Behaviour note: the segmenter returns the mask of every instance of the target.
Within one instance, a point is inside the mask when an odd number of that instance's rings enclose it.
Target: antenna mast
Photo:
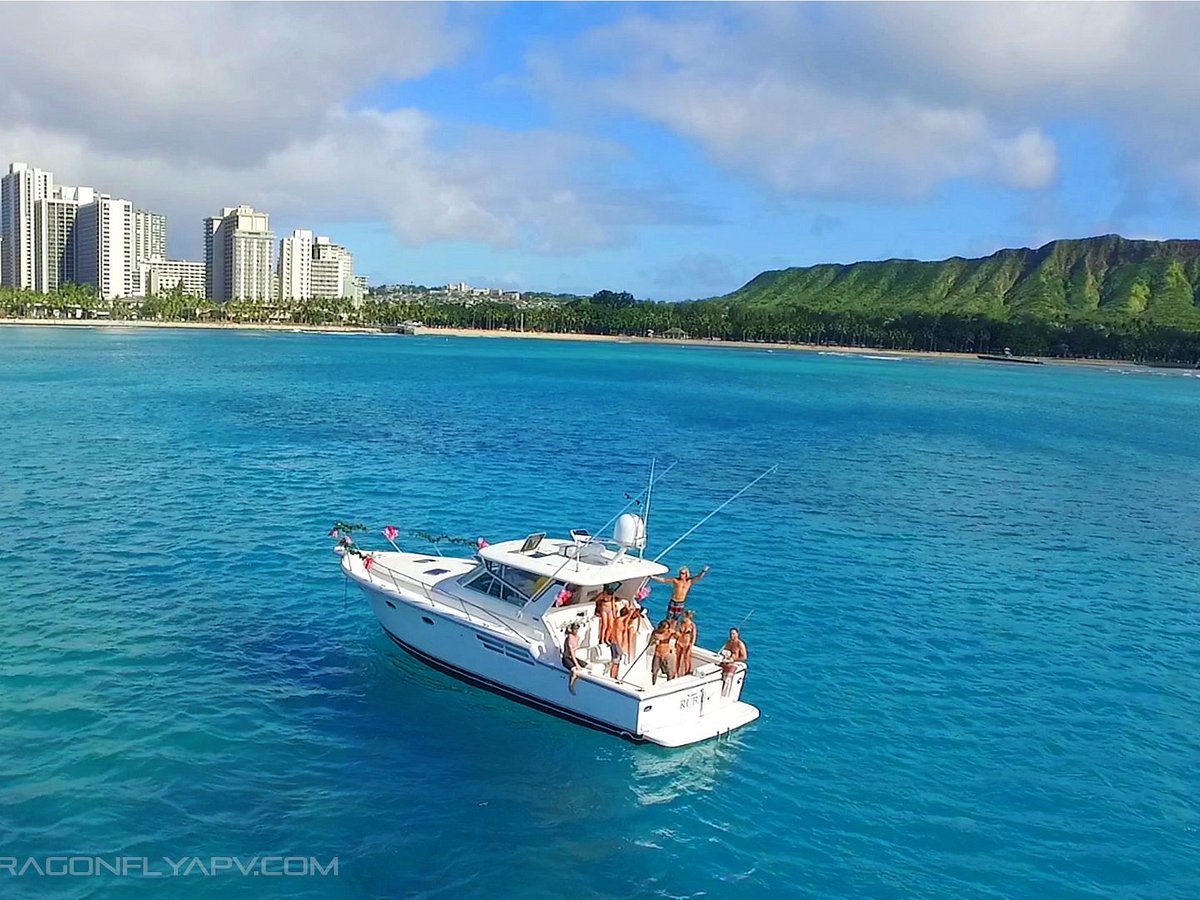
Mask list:
[[[652,457],[648,485],[646,491],[645,507],[643,521],[644,534],[648,537],[648,526],[651,508],[651,496],[654,479],[656,457]],[[639,557],[644,559],[644,547],[639,550]]]

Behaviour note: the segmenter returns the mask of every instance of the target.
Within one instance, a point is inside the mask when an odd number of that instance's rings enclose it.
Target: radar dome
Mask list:
[[[646,545],[646,530],[645,523],[640,516],[630,513],[625,513],[618,518],[614,527],[613,540],[619,546],[625,549],[643,550]]]

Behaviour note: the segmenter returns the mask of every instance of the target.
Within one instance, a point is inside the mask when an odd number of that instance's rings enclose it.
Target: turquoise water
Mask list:
[[[501,340],[0,328],[0,855],[263,856],[339,857],[337,878],[178,877],[169,886],[179,896],[526,896],[1099,897],[1194,898],[1200,887],[1200,380],[1184,376],[691,348]],[[494,538],[602,524],[643,482],[650,455],[680,460],[657,490],[650,542],[660,548],[770,463],[781,468],[686,541],[667,562],[714,567],[692,595],[705,644],[742,618],[752,665],[745,696],[764,710],[760,721],[726,740],[676,752],[633,746],[461,685],[405,657],[382,635],[362,597],[346,593],[325,533],[336,518]],[[152,886],[140,878],[0,876],[3,896],[124,896]]]

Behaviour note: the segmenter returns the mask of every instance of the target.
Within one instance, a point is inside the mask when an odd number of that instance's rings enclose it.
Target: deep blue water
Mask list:
[[[182,896],[885,897],[1195,898],[1200,886],[1200,378],[914,360],[890,362],[795,353],[536,341],[3,327],[0,346],[0,855],[338,856],[338,878],[185,877],[169,885]],[[325,533],[336,518],[494,538],[601,525],[642,485],[651,455],[680,461],[657,489],[650,544],[660,548],[769,464],[780,469],[687,540],[666,561],[714,568],[693,594],[704,644],[742,618],[752,666],[746,693],[764,717],[727,740],[676,752],[633,746],[458,684],[405,657],[384,638],[361,596],[346,593]],[[125,896],[152,886],[141,879],[4,877],[1,895]]]

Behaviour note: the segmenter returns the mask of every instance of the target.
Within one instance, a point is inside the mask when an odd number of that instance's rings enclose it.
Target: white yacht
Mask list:
[[[651,576],[666,574],[668,568],[639,555],[646,543],[643,519],[627,513],[618,518],[611,541],[578,530],[559,540],[539,533],[522,539],[481,546],[473,559],[396,551],[365,551],[339,544],[342,569],[365,593],[383,629],[393,642],[420,660],[454,676],[555,715],[636,741],[678,747],[717,737],[759,718],[759,709],[740,700],[747,665],[698,646],[692,647],[692,673],[652,683],[649,642],[653,624],[643,615],[636,625],[632,657],[621,662],[615,678],[611,676],[611,650],[600,638],[594,598],[607,585],[624,601],[635,602]],[[580,640],[577,657],[586,661],[572,692],[563,658],[567,627],[577,622]],[[717,625],[701,620],[702,633],[713,634]]]

